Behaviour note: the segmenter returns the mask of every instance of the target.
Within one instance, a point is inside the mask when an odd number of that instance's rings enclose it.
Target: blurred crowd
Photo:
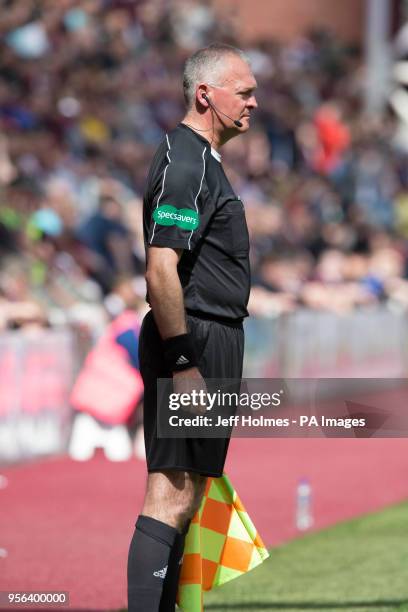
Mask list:
[[[201,0],[0,0],[0,329],[74,325],[98,335],[108,320],[128,307],[144,310],[144,253],[141,218],[144,181],[153,152],[166,131],[172,129],[184,115],[181,76],[184,60],[196,49],[218,39],[242,47],[237,19]],[[397,309],[408,306],[408,159],[394,141],[396,120],[388,109],[381,118],[364,115],[364,67],[360,49],[345,45],[328,31],[316,30],[286,44],[264,39],[245,47],[259,85],[257,95],[259,107],[248,134],[227,144],[222,160],[235,190],[245,202],[250,233],[253,282],[249,311],[264,316],[275,316],[302,306],[339,312],[384,301]]]

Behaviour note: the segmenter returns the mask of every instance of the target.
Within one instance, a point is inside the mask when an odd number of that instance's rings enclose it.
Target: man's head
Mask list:
[[[257,107],[254,91],[257,85],[247,58],[243,52],[237,48],[222,44],[214,44],[198,51],[187,60],[184,71],[183,80],[184,93],[189,113],[195,110],[201,115],[208,111],[212,112],[212,117],[224,131],[230,132],[228,138],[237,133],[248,130],[250,111]],[[236,127],[232,121],[238,120],[242,123],[242,127]],[[224,113],[233,119],[227,119],[223,113]]]

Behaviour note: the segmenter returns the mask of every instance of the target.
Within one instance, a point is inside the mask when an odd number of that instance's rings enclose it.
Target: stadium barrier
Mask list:
[[[60,453],[65,448],[70,429],[71,411],[68,400],[76,367],[73,335],[68,331],[41,330],[29,333],[16,331],[5,332],[0,338],[0,461],[7,462]]]
[[[246,323],[246,357],[244,373],[246,377],[315,378],[394,378],[405,377],[408,367],[408,321],[407,314],[403,312],[394,312],[383,306],[358,310],[341,316],[333,313],[301,310],[271,320],[250,318]]]
[[[393,312],[383,306],[370,309],[364,309],[340,316],[336,314],[302,310],[272,319],[250,317],[245,324],[246,332],[245,377],[262,378],[400,378],[405,377],[408,367],[408,319],[405,313]],[[13,462],[38,456],[58,454],[65,451],[72,421],[72,412],[68,398],[74,380],[83,359],[83,350],[79,349],[74,334],[67,330],[44,330],[29,333],[18,331],[5,332],[0,339],[0,462]]]

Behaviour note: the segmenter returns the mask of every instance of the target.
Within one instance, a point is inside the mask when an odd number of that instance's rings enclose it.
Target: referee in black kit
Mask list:
[[[204,378],[241,378],[244,341],[242,322],[248,313],[246,308],[250,291],[249,240],[243,204],[232,188],[223,170],[220,149],[228,140],[248,130],[251,111],[257,107],[254,93],[256,82],[246,57],[241,50],[222,44],[214,44],[195,53],[186,62],[183,78],[184,93],[188,109],[184,120],[164,138],[155,155],[149,173],[144,201],[144,235],[147,259],[146,279],[151,310],[144,319],[139,344],[141,371],[145,386],[144,420],[148,475],[146,497],[130,546],[128,562],[128,612],[174,612],[185,535],[191,519],[200,505],[208,476],[222,476],[229,439],[173,439],[157,437],[157,378],[173,378],[174,391],[185,389],[189,379],[197,387],[205,388]]]

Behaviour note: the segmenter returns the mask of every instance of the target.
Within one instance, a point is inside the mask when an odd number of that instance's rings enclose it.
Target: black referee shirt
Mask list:
[[[233,190],[224,172],[219,154],[211,148],[210,143],[184,124],[179,124],[176,129],[167,135],[157,150],[150,169],[144,199],[144,234],[145,246],[165,246],[184,250],[178,266],[179,277],[183,288],[186,310],[210,316],[236,320],[248,316],[247,307],[250,287],[249,240],[243,203]]]

